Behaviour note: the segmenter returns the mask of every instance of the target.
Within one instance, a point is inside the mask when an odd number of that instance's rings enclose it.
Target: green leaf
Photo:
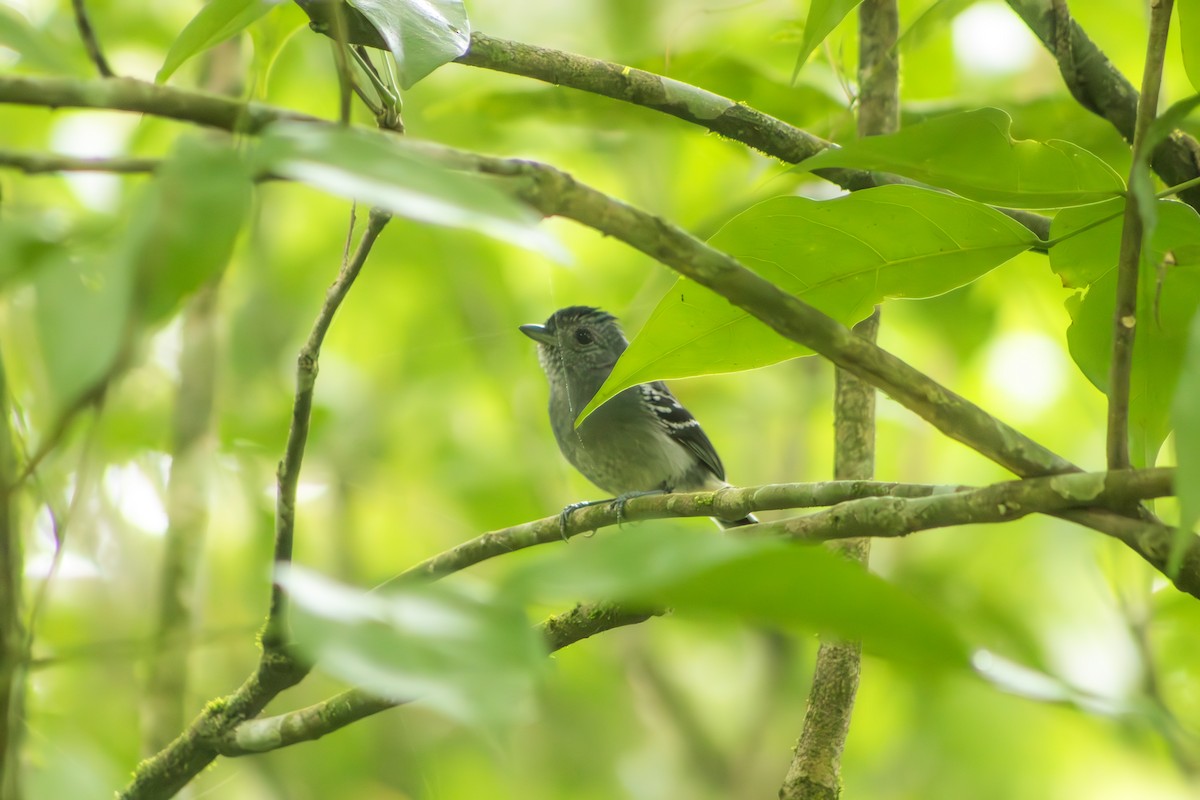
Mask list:
[[[351,128],[291,123],[273,125],[262,138],[256,157],[259,168],[316,186],[330,193],[377,205],[407,218],[438,225],[471,229],[566,262],[569,257],[561,245],[540,226],[540,216],[477,175],[453,171],[433,163],[403,141],[377,132]]]
[[[14,9],[4,4],[0,4],[0,45],[9,48],[20,55],[22,62],[58,74],[70,74],[77,73],[77,63],[66,55],[63,49],[54,42],[42,31],[35,28],[24,16]]]
[[[869,316],[874,305],[888,298],[934,297],[971,281],[1033,245],[1037,240],[1027,229],[997,211],[966,199],[915,187],[890,185],[857,192],[834,200],[816,201],[799,197],[776,197],[754,206],[731,220],[709,242],[763,277],[847,325]],[[806,348],[783,337],[724,298],[687,279],[680,279],[660,302],[579,419],[624,388],[644,382],[750,369],[812,353]]]
[[[172,315],[182,300],[225,269],[250,206],[252,184],[250,172],[240,155],[225,142],[202,138],[182,138],[171,158],[166,160],[138,206],[125,244],[124,257],[130,260],[138,280],[139,309],[146,324],[154,324]]]
[[[72,257],[65,248],[38,267],[32,283],[36,296],[35,322],[45,374],[56,416],[73,407],[81,398],[97,389],[110,375],[128,342],[133,277],[128,260],[101,254],[90,258]]]
[[[239,33],[282,1],[280,0],[211,0],[204,4],[171,45],[163,64],[156,76],[156,82],[163,83],[187,60]]]
[[[1131,378],[1130,419],[1133,461],[1139,465],[1151,464],[1168,431],[1170,409],[1180,371],[1190,323],[1200,303],[1200,218],[1191,207],[1175,201],[1157,201],[1155,213],[1159,221],[1149,242],[1149,258],[1141,262],[1138,292],[1137,322]],[[1070,355],[1090,382],[1106,393],[1111,353],[1117,265],[1122,219],[1111,215],[1122,210],[1122,201],[1060,212],[1052,227],[1053,238],[1101,220],[1106,220],[1050,248],[1051,265],[1068,286],[1085,288],[1066,302],[1072,320],[1067,335]]]
[[[1179,18],[1180,40],[1183,62],[1187,76],[1194,90],[1200,93],[1200,0],[1177,0],[1176,6]]]
[[[254,75],[255,97],[262,97],[266,95],[268,81],[276,60],[284,46],[296,32],[305,26],[307,18],[295,3],[281,3],[274,12],[261,18],[246,29],[252,41],[254,50],[252,70]]]
[[[1180,529],[1189,534],[1200,519],[1200,313],[1196,313],[1191,320],[1173,403],[1171,420],[1175,431],[1175,445],[1178,465],[1175,487],[1180,504]]]
[[[1137,205],[1137,210],[1142,222],[1143,232],[1142,258],[1149,258],[1149,244],[1158,221],[1156,193],[1151,164],[1152,154],[1159,144],[1167,139],[1200,102],[1200,95],[1196,95],[1173,104],[1161,115],[1153,120],[1146,133],[1131,172],[1130,189]]]
[[[967,667],[967,649],[948,622],[931,608],[825,548],[791,544],[773,540],[736,539],[713,532],[661,528],[621,531],[544,554],[519,568],[510,576],[507,589],[518,596],[546,601],[574,599],[614,601],[638,607],[669,607],[677,614],[738,619],[749,623],[816,631],[848,639],[862,639],[865,650],[900,661],[940,666]]]
[[[812,0],[805,23],[802,41],[792,76],[794,83],[801,69],[816,48],[862,0]]]
[[[402,88],[407,89],[442,65],[453,60],[467,51],[470,39],[470,27],[465,8],[461,0],[348,0],[349,4],[363,14],[375,27],[396,59]]]
[[[1011,139],[1009,114],[993,107],[947,115],[905,128],[895,134],[862,138],[839,149],[829,149],[801,163],[795,168],[810,171],[828,167],[843,167],[891,172],[950,190],[980,202],[1022,208],[1045,208],[1089,204],[1122,194],[1125,188],[1123,180],[1107,163],[1079,146],[1060,140],[1039,141]]]
[[[402,587],[386,592],[369,592],[339,584],[316,573],[292,565],[282,575],[281,582],[294,603],[292,622],[297,644],[316,659],[317,668],[344,681],[398,701],[418,700],[461,722],[488,731],[515,723],[527,709],[534,679],[546,668],[546,646],[519,606],[448,581]]]

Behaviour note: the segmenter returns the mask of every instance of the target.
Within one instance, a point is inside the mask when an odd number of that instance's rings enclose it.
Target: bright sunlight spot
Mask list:
[[[1034,53],[1034,41],[1024,24],[1008,6],[998,2],[988,2],[974,5],[955,18],[952,24],[953,46],[957,60],[968,69],[982,73],[1001,75],[1017,72],[1029,64]]]
[[[1064,375],[1071,369],[1060,346],[1050,338],[1038,333],[1017,332],[1004,335],[992,344],[986,355],[985,380],[989,397],[996,397],[1004,407],[1012,408],[1019,414],[1033,415],[1055,404],[1065,388]]]
[[[105,470],[103,481],[105,490],[124,518],[142,531],[158,535],[165,533],[168,525],[168,518],[161,498],[154,484],[137,464],[129,463],[122,465],[112,465]]]

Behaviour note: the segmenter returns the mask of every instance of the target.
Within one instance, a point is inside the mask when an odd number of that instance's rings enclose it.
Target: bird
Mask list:
[[[520,331],[537,343],[539,361],[549,383],[549,418],[559,449],[570,464],[597,487],[613,495],[619,520],[625,500],[647,494],[715,490],[728,486],[723,465],[711,441],[696,420],[661,380],[626,388],[599,407],[576,427],[575,419],[604,383],[629,343],[614,315],[593,306],[575,305],[556,310],[543,324],[520,325]],[[730,528],[758,523],[753,515],[731,520],[713,518],[722,528]],[[578,508],[606,501],[593,501],[568,505],[559,518],[564,535],[569,515]]]

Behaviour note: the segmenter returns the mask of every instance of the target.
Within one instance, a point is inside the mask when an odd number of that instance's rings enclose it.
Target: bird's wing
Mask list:
[[[719,480],[724,481],[725,475],[722,463],[713,445],[693,415],[681,405],[664,383],[654,382],[639,385],[643,398],[656,415],[663,428],[672,439],[693,453]]]

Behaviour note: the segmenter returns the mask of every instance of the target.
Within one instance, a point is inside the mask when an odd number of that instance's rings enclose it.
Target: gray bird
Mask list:
[[[682,406],[662,381],[627,388],[598,408],[576,428],[573,421],[605,381],[628,342],[614,317],[596,307],[572,306],[555,311],[544,325],[530,324],[520,326],[520,330],[538,343],[539,360],[550,385],[549,412],[552,429],[562,454],[587,479],[616,498],[618,512],[629,497],[662,492],[715,490],[727,486],[723,465],[712,444],[691,413]],[[750,515],[737,520],[715,520],[724,528],[753,524],[758,520]],[[572,510],[592,503],[578,503],[563,509],[563,526]]]

